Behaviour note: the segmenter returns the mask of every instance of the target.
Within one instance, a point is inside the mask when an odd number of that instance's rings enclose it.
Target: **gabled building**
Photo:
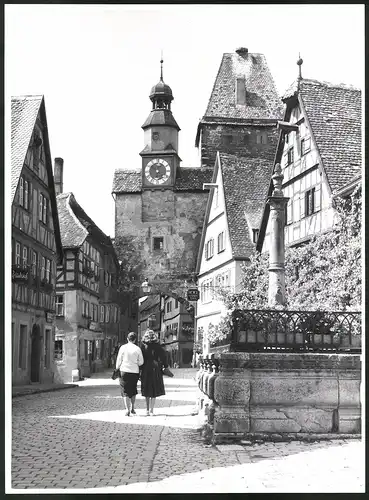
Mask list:
[[[249,158],[257,158],[261,156],[273,160],[278,137],[277,122],[283,115],[283,108],[264,55],[259,53],[250,53],[247,48],[239,48],[233,53],[224,53],[214,84],[206,111],[198,126],[195,144],[199,149],[201,167],[214,168],[217,151]]]
[[[56,174],[61,183],[58,188],[57,200],[62,242],[65,257],[64,264],[57,269],[56,301],[56,314],[55,361],[59,379],[66,382],[71,380],[73,370],[78,370],[79,376],[84,377],[110,366],[111,356],[119,339],[120,309],[118,290],[119,282],[119,264],[111,240],[96,225],[77,202],[73,193],[63,193],[62,184],[62,176]],[[55,170],[58,171],[63,168],[62,159],[56,159]]]
[[[194,327],[194,321],[193,314],[190,313],[191,307],[180,298],[165,296],[164,299],[162,315],[162,324],[164,347],[168,354],[168,361],[171,367],[175,365],[181,368],[190,367],[193,355]]]
[[[280,163],[284,177],[283,186],[284,196],[289,197],[285,217],[285,244],[291,246],[299,245],[307,241],[316,233],[330,229],[333,225],[335,212],[333,202],[334,196],[347,196],[361,181],[361,137],[362,113],[361,90],[342,84],[336,85],[315,80],[304,79],[300,76],[283,97],[286,107],[284,119],[279,124],[281,132],[274,164]],[[258,251],[269,251],[269,206],[265,205],[257,247]],[[272,189],[270,184],[268,196]]]
[[[11,191],[12,213],[12,376],[13,384],[27,384],[31,382],[49,383],[54,381],[54,364],[53,360],[55,329],[55,297],[56,265],[62,262],[62,252],[50,149],[44,97],[40,95],[11,97]]]
[[[208,352],[207,332],[210,324],[214,326],[218,324],[222,315],[226,313],[226,308],[218,293],[223,290],[239,292],[243,264],[247,263],[255,248],[271,172],[272,164],[269,159],[255,158],[247,158],[218,153],[216,159],[211,189],[207,206],[196,271],[200,290],[200,299],[197,304],[196,323],[197,333],[203,331],[203,352]]]

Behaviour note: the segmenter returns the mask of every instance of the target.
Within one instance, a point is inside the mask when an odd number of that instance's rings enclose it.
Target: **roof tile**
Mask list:
[[[339,190],[360,173],[362,164],[361,141],[362,106],[360,89],[341,84],[337,85],[311,80],[301,79],[299,92],[305,108],[323,164],[332,191]]]
[[[11,200],[13,201],[28,148],[36,121],[43,98],[42,94],[34,96],[19,96],[11,98]]]
[[[283,116],[283,108],[272,77],[263,54],[249,53],[246,55],[241,55],[237,53],[224,53],[204,118],[213,118],[220,117],[230,119],[277,119]],[[237,105],[235,99],[235,86],[237,77],[244,77],[246,85],[246,105]]]
[[[254,251],[255,245],[251,240],[248,224],[253,228],[258,229],[260,225],[265,201],[267,194],[273,163],[267,159],[255,158],[248,158],[220,153],[221,169],[222,169],[224,190],[227,218],[232,248],[233,257],[247,257]]]

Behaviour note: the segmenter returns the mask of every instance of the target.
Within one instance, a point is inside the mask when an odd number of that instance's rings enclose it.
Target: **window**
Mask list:
[[[315,188],[313,188],[305,192],[305,216],[308,216],[314,213],[315,206],[314,205],[315,192]]]
[[[27,343],[27,326],[25,325],[20,325],[19,349],[19,368],[24,369],[26,369]]]
[[[294,151],[293,147],[292,147],[288,149],[287,156],[287,165],[289,165],[293,163],[294,161]]]
[[[110,306],[106,306],[106,309],[105,322],[108,323],[110,322]]]
[[[51,261],[50,259],[46,259],[45,277],[45,279],[47,283],[51,283]]]
[[[218,236],[218,253],[219,253],[225,250],[225,234],[223,230]]]
[[[50,344],[51,330],[49,329],[45,329],[44,351],[44,366],[45,368],[49,368],[49,361],[50,355],[49,357],[50,348]]]
[[[258,131],[256,135],[256,143],[259,144],[267,144],[267,134],[266,132],[262,132]]]
[[[168,301],[167,304],[167,311],[168,313],[172,311],[172,301]]]
[[[20,243],[16,242],[15,245],[15,263],[16,265],[20,265],[21,259],[21,247]]]
[[[311,148],[311,138],[303,138],[305,139],[301,139],[301,156],[302,156],[308,152]]]
[[[98,320],[98,305],[96,304],[92,304],[92,320],[93,322],[97,322]]]
[[[205,259],[208,260],[213,257],[214,253],[214,239],[212,238],[206,243],[205,248]]]
[[[25,246],[23,246],[22,257],[22,263],[23,267],[27,267],[28,261],[28,248]]]
[[[207,303],[212,301],[212,293],[214,285],[213,279],[205,281],[202,285],[200,289],[201,295],[201,302],[203,303]]]
[[[118,321],[118,307],[115,306],[114,309],[114,323],[117,323]]]
[[[236,104],[241,105],[247,104],[246,103],[246,95],[245,78],[237,78],[236,83]]]
[[[29,208],[29,201],[30,185],[29,181],[26,180],[24,176],[20,176],[19,191],[19,204],[28,210]]]
[[[224,145],[228,145],[228,146],[232,144],[233,140],[233,138],[231,134],[226,134],[222,136],[223,143]]]
[[[60,361],[63,360],[63,340],[55,340],[54,345],[54,360]]]
[[[243,143],[244,145],[248,145],[249,143],[249,134],[245,134],[243,137]]]
[[[89,316],[89,302],[85,300],[83,300],[83,312],[82,316],[86,318],[90,317]]]
[[[101,305],[100,310],[100,321],[102,324],[105,320],[105,306],[103,305]]]
[[[64,295],[62,294],[57,294],[56,297],[56,316],[64,316]]]
[[[48,199],[41,193],[40,192],[39,199],[39,220],[43,222],[45,224],[47,224],[48,218]]]
[[[259,233],[259,229],[254,229],[252,230],[253,232],[253,243],[256,243],[258,238]]]
[[[153,240],[153,250],[163,250],[164,246],[164,238],[162,237],[154,237]]]
[[[178,299],[175,299],[175,309],[177,309],[179,305]]]
[[[43,280],[45,279],[46,271],[46,261],[45,257],[41,257],[41,269],[40,279]]]
[[[36,276],[37,272],[37,254],[36,252],[32,250],[32,275],[35,276]]]

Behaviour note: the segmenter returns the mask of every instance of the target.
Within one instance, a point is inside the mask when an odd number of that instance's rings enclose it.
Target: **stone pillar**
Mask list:
[[[269,297],[268,302],[271,307],[285,304],[285,287],[284,242],[285,208],[289,198],[283,196],[282,185],[283,176],[279,162],[275,167],[275,171],[272,177],[274,185],[272,196],[268,197],[267,202],[270,207],[270,240],[269,271]]]

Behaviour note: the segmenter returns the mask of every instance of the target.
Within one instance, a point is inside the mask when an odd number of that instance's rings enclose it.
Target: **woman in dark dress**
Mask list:
[[[157,334],[152,330],[147,330],[142,339],[141,348],[144,360],[144,363],[141,369],[141,393],[146,399],[147,416],[153,415],[156,398],[165,394],[162,370],[163,367],[167,367],[166,354],[164,349],[160,346]]]

